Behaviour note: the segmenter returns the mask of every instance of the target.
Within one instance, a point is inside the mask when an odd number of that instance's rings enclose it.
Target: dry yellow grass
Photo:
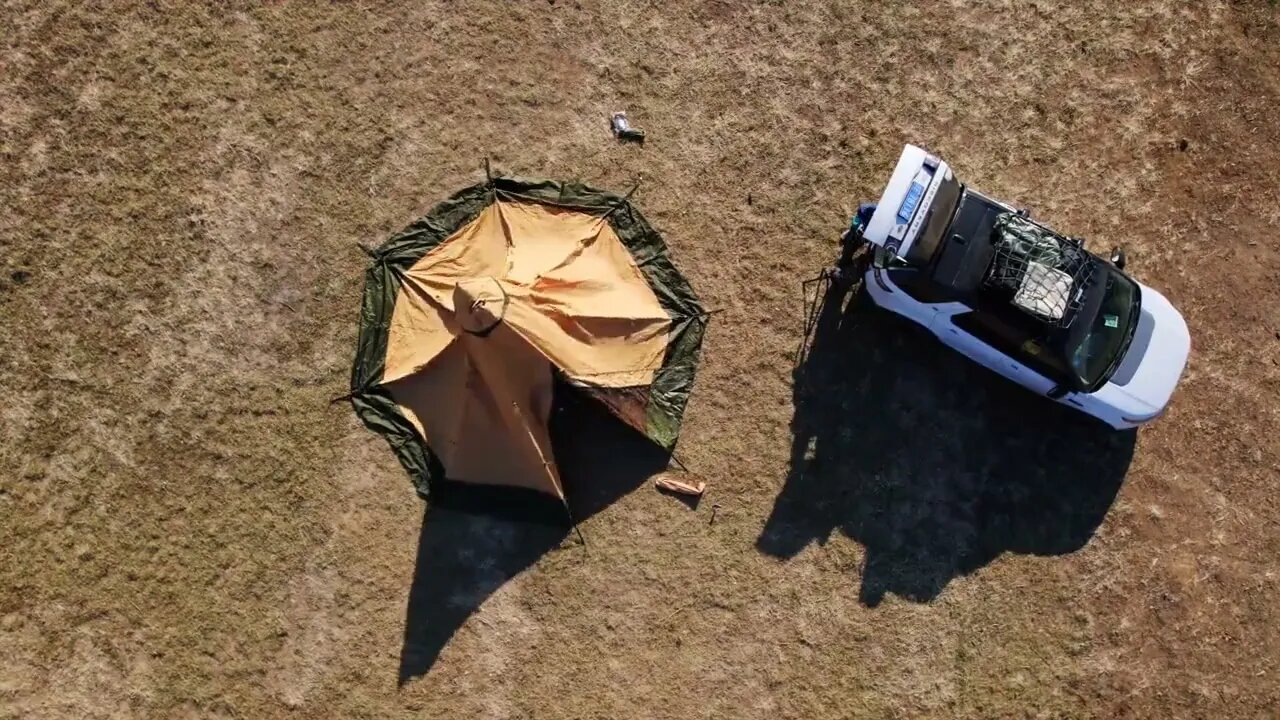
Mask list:
[[[0,714],[3,718],[239,717],[1272,717],[1280,703],[1280,507],[1280,213],[1280,15],[1266,2],[642,2],[252,4],[215,8],[11,0],[0,6]],[[624,189],[645,178],[636,198],[715,317],[679,452],[711,489],[695,512],[647,486],[592,498],[588,554],[545,526],[433,510],[426,514],[386,445],[328,399],[345,391],[365,260],[352,243],[375,244],[478,174],[486,154],[501,169]],[[1133,272],[1174,299],[1191,323],[1194,355],[1169,416],[1135,436],[1109,436],[1003,386],[906,327],[856,306],[820,352],[818,404],[793,396],[792,353],[800,336],[799,282],[833,259],[836,238],[858,200],[874,198],[904,140],[933,147],[969,182],[1103,248],[1126,243]],[[608,112],[625,108],[651,140],[644,148],[616,145],[607,134]],[[1066,456],[1056,433],[1086,444]]]

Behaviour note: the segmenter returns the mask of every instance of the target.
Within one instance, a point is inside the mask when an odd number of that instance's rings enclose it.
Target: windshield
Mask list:
[[[1084,332],[1075,337],[1068,355],[1071,369],[1085,390],[1092,391],[1106,381],[1126,349],[1133,334],[1140,306],[1140,291],[1133,281],[1109,265],[1100,263],[1095,287],[1102,290],[1100,302]],[[1083,321],[1087,314],[1079,318]]]
[[[917,238],[908,250],[907,260],[914,264],[927,264],[932,258],[944,237],[951,223],[961,196],[962,186],[948,170],[948,176],[941,181],[923,222]]]

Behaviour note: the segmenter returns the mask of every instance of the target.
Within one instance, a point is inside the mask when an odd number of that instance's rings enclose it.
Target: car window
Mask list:
[[[954,325],[1055,382],[1061,382],[1067,374],[1064,363],[1043,340],[1023,327],[1008,322],[990,313],[968,312],[951,317]]]
[[[1088,324],[1080,323],[1074,332],[1068,358],[1073,373],[1085,387],[1095,387],[1101,385],[1118,364],[1133,335],[1140,306],[1140,291],[1135,283],[1118,271],[1105,268],[1106,282],[1100,285],[1103,294],[1093,319]]]

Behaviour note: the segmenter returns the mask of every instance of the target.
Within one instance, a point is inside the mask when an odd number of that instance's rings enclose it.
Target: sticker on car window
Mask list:
[[[1119,323],[1119,318],[1117,315],[1105,314],[1104,317],[1104,326],[1111,328],[1117,328]]]

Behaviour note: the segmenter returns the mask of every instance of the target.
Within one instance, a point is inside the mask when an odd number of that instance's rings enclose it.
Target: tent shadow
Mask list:
[[[1123,481],[1134,452],[1136,432],[1116,432],[1101,423],[1017,387],[940,345],[926,330],[878,308],[860,290],[847,301],[833,290],[820,306],[810,349],[795,370],[792,456],[789,474],[756,544],[760,552],[787,560],[812,542],[824,543],[837,530],[865,546],[859,599],[874,608],[888,592],[919,603],[935,599],[953,578],[976,571],[1006,551],[1052,557],[1083,548],[1105,517]]]
[[[562,504],[555,498],[532,491],[449,484],[436,491],[424,511],[413,578],[409,592],[399,670],[399,685],[428,673],[455,632],[489,596],[548,552],[564,547],[566,552],[582,552]],[[574,519],[580,522],[602,510],[666,467],[670,455],[612,417],[603,406],[564,387],[557,387],[557,406],[550,425],[554,448]]]

